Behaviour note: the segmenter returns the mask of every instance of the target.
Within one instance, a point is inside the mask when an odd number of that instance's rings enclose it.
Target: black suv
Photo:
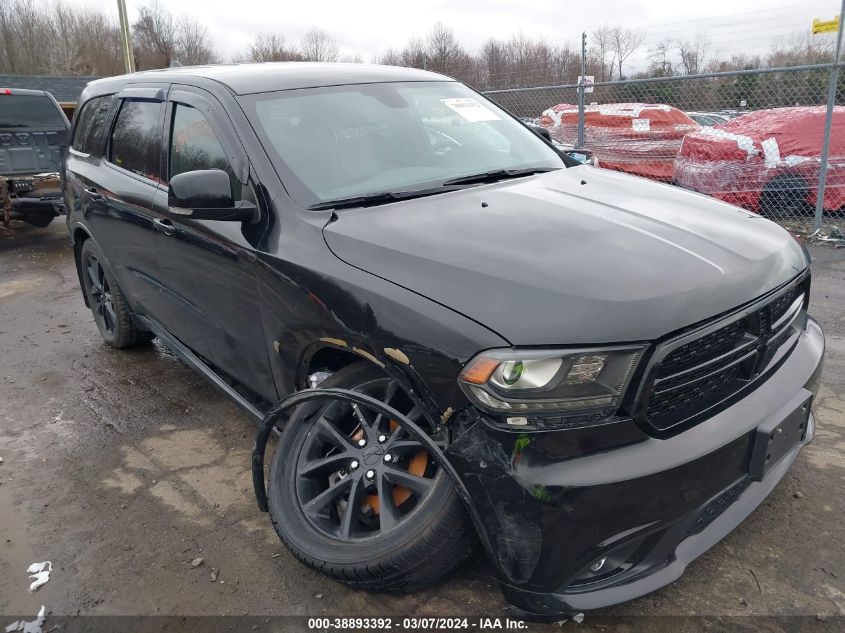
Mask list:
[[[83,93],[63,174],[69,228],[85,299],[107,344],[122,349],[157,337],[263,423],[254,459],[258,501],[266,500],[278,534],[302,563],[359,588],[406,590],[441,577],[459,565],[479,537],[509,602],[523,616],[552,617],[627,600],[666,585],[761,503],[814,435],[811,407],[825,345],[819,326],[806,315],[810,286],[809,255],[790,234],[764,218],[697,194],[573,162],[532,129],[462,84],[431,72],[382,66],[281,63],[168,69],[94,81]],[[281,430],[266,493],[260,453],[268,426]]]

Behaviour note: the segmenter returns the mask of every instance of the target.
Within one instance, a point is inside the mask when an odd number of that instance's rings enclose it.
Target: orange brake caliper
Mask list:
[[[418,476],[423,476],[427,468],[429,458],[426,451],[419,451],[412,456],[408,464],[407,473]],[[392,493],[394,504],[397,508],[404,503],[411,497],[412,493],[408,488],[400,485],[394,485]],[[362,502],[362,507],[369,506],[373,511],[375,515],[379,515],[379,499],[377,494],[370,494],[365,496]],[[363,437],[363,429],[360,429],[351,436],[354,442]],[[389,424],[391,432],[394,432],[399,426],[396,421],[390,420]]]

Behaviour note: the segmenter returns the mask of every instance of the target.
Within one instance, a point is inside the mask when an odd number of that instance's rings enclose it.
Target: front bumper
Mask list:
[[[734,529],[763,501],[792,465],[802,447],[812,440],[816,423],[810,413],[802,440],[779,460],[759,482],[749,475],[756,428],[784,417],[810,399],[817,389],[824,349],[824,335],[811,318],[788,358],[768,379],[746,397],[700,424],[668,439],[653,438],[631,422],[588,428],[529,433],[506,431],[482,421],[471,427],[450,446],[448,453],[479,513],[505,598],[517,616],[552,619],[633,599],[665,586],[680,577],[687,565]],[[605,562],[596,573],[589,569],[604,557]]]

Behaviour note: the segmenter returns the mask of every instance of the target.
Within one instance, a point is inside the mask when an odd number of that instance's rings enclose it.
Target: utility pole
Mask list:
[[[125,72],[129,74],[135,71],[131,42],[128,19],[125,0],[117,0],[121,37],[122,50],[124,58]]]
[[[581,69],[578,88],[578,113],[577,148],[583,148],[584,144],[585,112],[585,84],[586,68],[587,34],[583,31],[582,36]]]
[[[845,31],[845,0],[842,0],[832,68],[830,74],[824,134],[820,162],[820,166],[815,213],[813,228],[814,233],[821,229],[823,209],[823,200],[826,183],[833,110],[836,97],[841,52],[843,41],[843,31]]]

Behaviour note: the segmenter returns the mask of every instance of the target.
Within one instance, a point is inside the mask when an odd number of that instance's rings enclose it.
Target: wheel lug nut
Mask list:
[[[352,460],[352,461],[350,464],[350,469],[352,469],[353,470],[358,468],[359,464],[360,463],[356,460]]]
[[[387,463],[389,463],[393,461],[393,456],[389,453],[384,455],[384,461]]]
[[[366,472],[366,478],[370,480],[374,479],[375,475],[375,471],[371,469]]]
[[[385,443],[387,440],[387,436],[384,434],[380,434],[378,437],[379,444],[380,443]]]
[[[365,439],[361,438],[363,439],[358,440],[358,446],[363,448],[366,444],[367,443]]]

